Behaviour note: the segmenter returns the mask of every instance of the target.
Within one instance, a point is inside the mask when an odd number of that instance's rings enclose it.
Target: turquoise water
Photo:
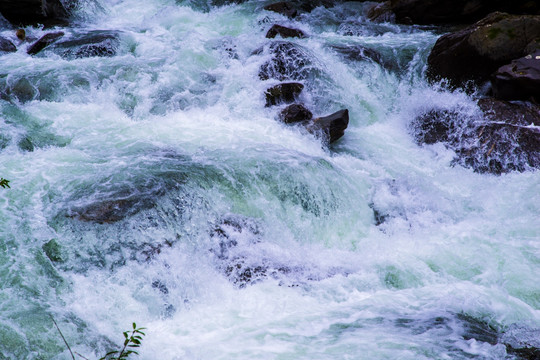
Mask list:
[[[11,189],[0,190],[0,359],[71,359],[51,319],[55,318],[74,351],[95,360],[121,341],[133,321],[147,328],[139,359],[512,359],[497,338],[510,331],[525,339],[540,328],[540,173],[511,173],[496,177],[451,164],[454,154],[441,144],[419,147],[415,142],[409,125],[416,115],[433,107],[456,108],[465,115],[479,113],[474,101],[466,94],[441,90],[426,83],[423,72],[428,52],[440,34],[439,29],[368,23],[361,15],[364,4],[348,3],[329,9],[319,8],[293,22],[262,9],[267,0],[215,8],[202,1],[119,0],[87,3],[75,12],[76,29],[66,29],[67,36],[90,30],[120,30],[116,56],[67,59],[50,50],[31,58],[22,43],[17,52],[0,56],[0,169],[0,175],[10,180]],[[264,91],[277,81],[258,79],[259,67],[268,60],[266,30],[275,22],[297,26],[310,37],[292,40],[310,57],[302,100],[318,117],[348,107],[351,121],[344,137],[330,147],[301,129],[277,122],[278,107],[265,107]],[[332,45],[368,45],[394,64],[393,71],[369,61],[353,61],[332,50]],[[46,30],[27,28],[28,37],[39,38]],[[14,31],[4,26],[1,35],[14,40]],[[377,226],[373,209],[387,217]]]

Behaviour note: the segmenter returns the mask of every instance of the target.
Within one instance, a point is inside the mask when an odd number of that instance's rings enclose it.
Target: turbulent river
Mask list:
[[[120,34],[114,57],[65,57],[47,49],[33,57],[26,53],[29,43],[18,44],[18,51],[0,56],[0,175],[10,181],[11,189],[0,189],[0,359],[68,359],[72,358],[51,319],[52,315],[73,351],[95,360],[124,341],[122,334],[134,322],[147,328],[139,359],[507,359],[516,357],[502,344],[540,336],[540,171],[494,175],[478,173],[454,163],[454,153],[441,144],[418,146],[411,131],[411,119],[430,108],[458,108],[465,116],[479,112],[475,101],[465,93],[447,91],[427,83],[424,76],[427,54],[445,29],[372,23],[361,16],[364,4],[351,2],[328,9],[321,7],[292,20],[261,8],[271,1],[255,1],[218,7],[202,1],[146,0],[112,0],[85,3],[74,11],[75,25],[63,30],[68,38],[82,32],[110,30]],[[268,46],[277,40],[264,37],[274,22],[302,29],[309,37],[290,40],[308,56],[300,101],[320,117],[347,107],[351,120],[343,138],[328,146],[299,126],[288,126],[276,120],[281,106],[265,106],[264,91],[279,81],[259,78],[259,69],[269,59]],[[363,45],[382,54],[388,66],[347,57],[335,49]],[[15,30],[2,22],[0,34],[15,42]],[[27,28],[27,37],[36,39],[51,30]]]

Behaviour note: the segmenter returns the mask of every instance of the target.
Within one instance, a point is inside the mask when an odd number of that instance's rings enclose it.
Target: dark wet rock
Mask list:
[[[279,2],[277,3],[271,4],[264,7],[265,10],[275,12],[281,14],[290,18],[294,18],[298,15],[298,11],[296,7],[294,6],[289,2]]]
[[[386,222],[390,217],[390,215],[388,214],[383,213],[383,212],[375,207],[375,204],[371,203],[370,202],[369,207],[372,209],[374,217],[374,221],[376,226],[379,226]]]
[[[391,11],[395,16],[396,22],[406,24],[425,24],[466,23],[477,21],[492,12],[497,11],[502,11],[517,14],[539,14],[540,8],[538,2],[527,0],[517,0],[512,2],[505,0],[397,0],[390,0]]]
[[[393,22],[395,19],[395,15],[392,10],[391,1],[386,1],[378,4],[374,4],[367,12],[368,19],[374,22]]]
[[[116,31],[95,30],[82,34],[73,34],[69,40],[61,40],[56,42],[47,48],[63,57],[68,59],[92,57],[110,57],[116,55],[120,40],[120,32]]]
[[[158,279],[159,280],[154,280],[152,283],[152,287],[160,291],[162,294],[167,295],[169,292],[168,288],[162,281]]]
[[[254,53],[259,54],[266,50],[271,54],[272,58],[261,66],[259,73],[260,80],[276,79],[281,81],[290,80],[297,81],[306,79],[312,70],[310,57],[305,49],[298,45],[289,42],[277,41],[271,44],[265,49],[260,49]]]
[[[480,342],[488,343],[494,345],[498,343],[498,337],[499,335],[497,329],[485,321],[477,319],[469,315],[465,314],[457,314],[456,316],[462,325],[463,331],[462,337],[466,340],[470,340],[473,339]]]
[[[31,45],[27,51],[28,54],[33,55],[37,54],[38,53],[48,46],[59,40],[59,39],[65,35],[64,32],[55,32],[53,33],[49,33],[40,38],[38,41]]]
[[[17,79],[6,87],[6,94],[11,96],[14,99],[22,103],[26,103],[27,102],[35,99],[38,95],[38,91],[34,85],[25,77]]]
[[[349,114],[347,108],[336,112],[330,115],[325,117],[321,117],[314,119],[312,123],[308,124],[306,127],[309,132],[315,134],[322,135],[323,139],[329,143],[333,143],[343,136],[345,130],[348,126],[349,120]]]
[[[266,35],[266,38],[274,38],[278,35],[282,37],[283,38],[306,38],[306,36],[304,32],[298,29],[290,28],[276,24],[274,24],[269,30]]]
[[[242,243],[245,245],[245,243],[252,244],[259,242],[260,229],[257,223],[252,219],[240,216],[226,216],[213,226],[210,232],[210,236],[214,243],[213,247],[210,251],[216,255],[218,259],[224,260],[229,258],[230,249],[235,247]]]
[[[266,106],[270,106],[275,105],[282,103],[287,103],[294,102],[298,97],[304,88],[304,84],[293,82],[289,83],[284,83],[276,85],[266,90],[265,94],[266,100]]]
[[[53,262],[65,262],[65,259],[62,254],[62,250],[61,247],[55,239],[52,239],[46,243],[42,246],[42,248],[48,258]]]
[[[477,83],[487,81],[492,73],[502,66],[517,58],[524,56],[526,48],[532,40],[540,36],[540,16],[527,16],[511,15],[503,13],[493,13],[484,19],[464,29],[443,36],[438,39],[428,58],[428,66],[427,77],[432,80],[448,79],[451,86],[463,86],[470,80]]]
[[[0,54],[14,52],[17,50],[15,45],[10,41],[2,37],[0,37]]]
[[[488,98],[479,100],[478,105],[483,114],[480,118],[472,118],[453,110],[432,110],[418,117],[413,123],[416,138],[418,142],[428,144],[438,142],[442,142],[455,151],[457,156],[454,162],[473,169],[477,172],[499,174],[511,171],[524,171],[540,167],[540,130],[536,124],[540,124],[540,107],[530,103],[512,103],[495,99]]]
[[[454,111],[433,109],[421,115],[414,120],[413,126],[415,129],[415,133],[414,133],[416,141],[420,144],[433,144],[439,142],[448,142],[450,139],[456,127],[454,121],[459,118],[459,113]]]
[[[65,24],[69,15],[68,12],[60,0],[2,0],[0,3],[0,12],[12,25],[31,25],[42,24],[51,26],[58,24]]]
[[[509,64],[501,67],[492,75],[491,83],[494,97],[505,100],[532,100],[540,103],[540,50],[521,58],[513,61]]]
[[[313,113],[302,104],[291,104],[283,109],[280,113],[279,116],[280,121],[288,124],[302,122],[310,120],[313,118]]]
[[[241,288],[267,278],[268,274],[268,267],[260,265],[250,266],[245,264],[244,259],[237,259],[231,264],[225,267],[225,273],[229,280]]]

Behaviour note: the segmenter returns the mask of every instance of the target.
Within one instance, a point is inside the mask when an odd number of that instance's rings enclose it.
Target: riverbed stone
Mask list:
[[[287,27],[277,24],[274,24],[269,30],[266,35],[266,38],[274,38],[279,35],[283,38],[305,38],[307,37],[305,33],[301,30]]]
[[[120,32],[111,30],[94,30],[84,33],[76,33],[71,35],[69,39],[65,40],[60,40],[56,42],[48,48],[53,52],[65,58],[69,59],[93,57],[110,57],[116,55],[120,42]]]
[[[330,144],[336,141],[344,135],[344,130],[348,127],[349,121],[349,114],[348,109],[344,109],[327,116],[315,118],[311,123],[306,126],[306,129],[311,133],[318,135],[322,135],[323,139]]]
[[[59,39],[65,35],[65,33],[60,31],[60,32],[47,33],[33,44],[32,44],[26,52],[30,55],[34,55],[38,53],[48,46],[59,40]]]
[[[540,36],[540,16],[516,15],[511,15],[504,13],[493,13],[482,20],[466,28],[443,36],[438,39],[428,58],[428,66],[427,75],[430,80],[435,81],[446,78],[451,86],[466,86],[468,81],[472,81],[478,84],[489,80],[490,75],[500,67],[515,59],[526,55],[525,50],[532,40]]]
[[[2,54],[14,52],[17,50],[16,46],[9,40],[2,37],[0,37],[0,55]]]
[[[298,97],[304,88],[304,84],[293,82],[285,83],[278,84],[267,89],[265,93],[266,101],[266,107],[276,105],[280,103],[287,103],[294,102]]]
[[[291,104],[281,110],[279,116],[279,120],[287,124],[297,123],[307,121],[313,119],[313,113],[302,104]]]

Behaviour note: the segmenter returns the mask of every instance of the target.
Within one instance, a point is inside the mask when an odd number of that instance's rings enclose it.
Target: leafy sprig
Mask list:
[[[3,178],[0,178],[0,187],[5,188],[10,188],[9,183],[10,181]]]
[[[130,354],[134,354],[139,355],[137,351],[131,349],[137,348],[141,346],[142,336],[147,335],[141,330],[145,330],[147,328],[137,328],[136,323],[132,323],[133,328],[132,330],[123,332],[125,338],[123,348],[119,351],[112,351],[108,353],[103,357],[98,360],[126,360]]]

